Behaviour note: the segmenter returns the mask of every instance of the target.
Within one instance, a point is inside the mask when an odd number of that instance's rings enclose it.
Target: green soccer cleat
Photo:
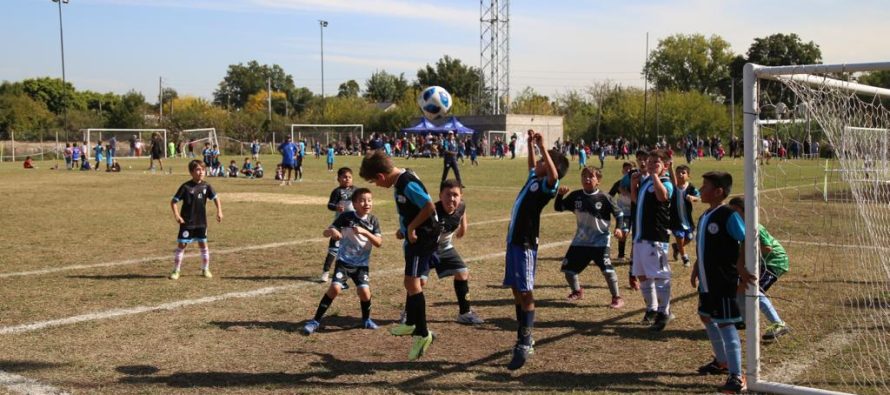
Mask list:
[[[400,324],[396,326],[391,328],[390,328],[389,332],[395,336],[405,336],[412,335],[414,331],[415,327],[414,325]]]
[[[173,280],[177,280],[180,276],[180,271],[176,270],[173,270],[169,276],[169,279]]]
[[[424,337],[422,336],[414,336],[413,344],[409,352],[409,361],[413,361],[421,357],[426,352],[428,348],[432,343],[434,339],[432,331],[428,331],[428,335]]]
[[[202,269],[201,273],[203,277],[208,278],[212,278],[213,276],[209,269]]]

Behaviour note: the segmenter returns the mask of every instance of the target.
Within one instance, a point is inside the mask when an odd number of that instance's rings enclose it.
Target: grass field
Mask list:
[[[390,336],[385,329],[373,331],[358,329],[360,313],[357,297],[348,290],[335,301],[321,330],[308,338],[298,334],[303,322],[311,317],[326,286],[317,282],[328,242],[320,235],[332,218],[324,203],[336,183],[334,173],[325,172],[324,159],[307,158],[304,182],[281,188],[273,179],[208,179],[221,197],[225,219],[208,227],[214,279],[200,278],[196,247],[190,247],[179,281],[168,280],[177,228],[167,202],[180,184],[188,179],[185,159],[172,160],[173,174],[144,172],[148,160],[124,160],[122,173],[49,171],[49,163],[38,163],[40,170],[24,171],[19,164],[0,163],[0,215],[4,224],[0,241],[0,357],[0,393],[26,388],[85,393],[290,393],[515,392],[586,391],[602,393],[710,393],[725,377],[698,376],[694,369],[711,359],[710,347],[695,311],[698,298],[688,282],[689,269],[675,263],[672,310],[677,317],[663,333],[652,333],[637,323],[645,310],[641,295],[626,288],[628,265],[617,266],[626,306],[620,310],[609,309],[609,293],[598,270],[589,269],[581,275],[586,297],[576,304],[565,300],[568,290],[558,266],[576,227],[574,216],[544,209],[537,283],[536,353],[524,369],[512,374],[505,367],[516,334],[511,294],[502,287],[504,242],[511,205],[526,176],[525,160],[482,160],[479,167],[462,166],[470,228],[456,246],[471,267],[471,303],[487,323],[472,328],[454,323],[457,307],[451,282],[432,279],[426,291],[430,326],[438,338],[421,361],[407,363],[408,339]],[[763,171],[763,219],[792,255],[792,268],[771,294],[784,319],[796,329],[792,338],[764,349],[764,372],[768,377],[857,392],[881,393],[888,385],[882,370],[871,374],[872,388],[843,376],[847,358],[835,359],[835,354],[857,354],[858,334],[881,328],[861,328],[837,339],[830,337],[860,314],[886,314],[886,306],[837,314],[855,293],[859,272],[842,264],[856,238],[845,239],[857,222],[825,219],[856,217],[850,205],[821,202],[822,161],[773,163]],[[397,321],[403,302],[401,245],[393,236],[397,219],[391,191],[371,186],[385,244],[371,254],[372,315],[382,327]],[[692,165],[693,183],[700,185],[700,175],[707,170],[727,170],[736,177],[736,192],[743,191],[742,162],[702,160]],[[442,174],[440,160],[397,160],[397,166],[414,168],[432,190]],[[607,161],[603,189],[617,180],[621,162]],[[357,186],[368,186],[357,177],[360,158],[337,158],[335,165],[354,168]],[[563,182],[574,189],[581,186],[576,162]],[[809,344],[833,343],[836,349],[814,353]],[[262,157],[268,173],[277,158]],[[878,366],[887,368],[886,355],[877,354]],[[15,380],[34,380],[16,388]],[[698,204],[695,217],[705,208]]]

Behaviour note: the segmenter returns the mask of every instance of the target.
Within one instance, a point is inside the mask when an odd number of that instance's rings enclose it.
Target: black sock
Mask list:
[[[457,280],[455,279],[453,283],[459,306],[459,313],[464,314],[470,311],[470,305],[467,299],[467,296],[469,292],[468,280]]]
[[[429,334],[427,326],[425,310],[425,298],[423,292],[408,297],[414,300],[412,302],[412,307],[414,311],[415,329],[412,335],[419,336],[428,336]]]
[[[415,315],[416,310],[413,308],[414,300],[411,296],[406,294],[406,301],[405,305],[406,317],[405,325],[415,325],[416,320]]]
[[[518,325],[517,332],[517,342],[521,342],[521,330],[522,324],[524,321],[524,313],[522,309],[520,304],[515,304],[515,310],[517,325]]]
[[[320,321],[331,304],[333,300],[326,293],[322,298],[319,304],[316,312],[314,318],[315,321]]]
[[[618,256],[620,257],[624,257],[625,255],[625,250],[626,240],[619,240],[618,245]]]
[[[328,272],[330,269],[333,263],[336,258],[336,255],[333,255],[329,253],[326,257],[323,266],[323,272]]]
[[[534,309],[529,311],[522,311],[523,319],[520,325],[519,332],[520,344],[524,345],[531,346],[532,331],[534,324],[535,313]]]
[[[361,306],[362,318],[363,321],[367,321],[370,317],[371,307],[371,301],[369,300],[367,301],[362,301],[360,302]]]

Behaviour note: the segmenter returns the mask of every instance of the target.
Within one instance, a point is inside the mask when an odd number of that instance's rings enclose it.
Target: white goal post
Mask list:
[[[89,128],[80,130],[83,134],[83,141],[87,142],[89,149],[93,147],[92,141],[107,141],[113,136],[116,140],[119,147],[124,141],[128,143],[135,135],[143,144],[148,144],[152,134],[159,133],[164,140],[163,152],[167,153],[167,129],[139,129],[117,128]],[[131,155],[121,155],[117,153],[113,156],[117,159],[122,159],[130,157],[136,157],[133,153],[136,148],[129,145]],[[116,137],[129,137],[120,139]],[[146,148],[144,152],[149,152]]]
[[[864,224],[860,237],[861,245],[846,246],[851,262],[836,262],[847,266],[850,272],[857,270],[859,250],[880,249],[886,245],[886,226],[883,217],[888,180],[887,145],[887,121],[890,117],[884,103],[890,102],[890,90],[838,79],[839,74],[851,77],[856,73],[890,70],[890,62],[853,64],[819,64],[770,67],[747,63],[743,72],[744,153],[745,157],[745,265],[749,272],[759,278],[760,243],[758,237],[758,228],[763,201],[759,191],[760,172],[770,169],[757,161],[761,147],[761,126],[768,123],[758,118],[762,108],[760,99],[767,89],[760,87],[764,80],[776,81],[793,94],[807,113],[807,123],[811,116],[825,134],[843,170],[843,181],[852,191],[857,218],[846,218],[847,221],[858,221]],[[889,313],[880,309],[890,296],[886,286],[890,281],[890,267],[883,256],[879,256],[865,266],[873,275],[859,287],[873,287],[878,291],[869,302],[878,307],[867,318],[849,323],[855,329],[837,328],[838,332],[869,348],[860,365],[848,364],[849,372],[827,372],[824,376],[838,375],[834,380],[807,379],[801,384],[767,381],[761,375],[760,313],[757,304],[763,294],[757,286],[748,287],[745,296],[746,348],[746,376],[749,391],[788,394],[847,394],[810,386],[838,386],[866,392],[886,393],[888,361],[886,338]],[[836,357],[828,351],[824,351],[817,363]],[[808,303],[817,304],[822,301],[815,294]],[[815,347],[805,338],[803,347]],[[847,314],[840,305],[837,315]],[[869,337],[858,338],[864,332],[869,332]],[[849,362],[840,357],[839,365]],[[794,380],[787,377],[778,377],[778,380]],[[818,321],[825,318],[814,316],[812,320]],[[808,350],[814,354],[819,354],[819,350]],[[846,346],[840,344],[836,351]],[[826,336],[829,341],[836,337]]]
[[[358,139],[364,139],[364,126],[361,124],[289,124],[291,141],[298,141],[307,138],[317,139],[324,147],[333,142],[338,141],[343,137],[339,133],[346,133],[350,131],[358,131]],[[347,129],[342,132],[337,132],[336,129]],[[310,142],[309,146],[310,150],[312,145]]]
[[[194,142],[196,143],[209,142],[213,146],[220,147],[217,133],[215,128],[197,128],[195,129],[188,129],[180,131],[180,135],[187,144],[188,142],[188,138],[192,138],[197,137]],[[200,145],[198,148],[200,153]]]

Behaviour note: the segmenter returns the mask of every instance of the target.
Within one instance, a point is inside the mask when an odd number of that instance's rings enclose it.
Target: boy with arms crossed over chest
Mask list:
[[[556,150],[548,152],[544,146],[542,135],[529,128],[528,133],[528,161],[529,175],[513,205],[508,233],[505,263],[505,274],[503,285],[511,287],[514,299],[517,323],[517,342],[513,349],[512,358],[507,367],[511,370],[516,370],[522,367],[533,352],[532,330],[535,316],[535,309],[533,291],[541,211],[556,194],[558,186],[568,167],[568,160]],[[535,156],[535,146],[540,151],[542,158],[536,161]]]
[[[425,309],[426,304],[421,279],[428,275],[436,249],[439,233],[438,223],[435,206],[422,182],[411,170],[395,167],[390,157],[382,150],[372,150],[363,159],[360,170],[360,177],[380,187],[394,189],[394,196],[400,220],[400,232],[406,239],[403,247],[405,259],[404,283],[407,293],[406,305],[407,317],[406,323],[391,328],[390,333],[397,336],[413,335],[413,342],[409,354],[409,360],[415,360],[422,356],[433,341],[433,333],[428,330]]]
[[[182,184],[172,199],[170,205],[175,219],[180,226],[177,238],[178,243],[174,253],[174,268],[168,278],[175,280],[179,279],[182,260],[187,245],[193,242],[198,242],[202,263],[202,275],[207,278],[211,278],[212,274],[209,270],[210,255],[207,243],[206,199],[214,200],[217,220],[220,223],[223,217],[220,200],[212,187],[204,181],[205,169],[201,162],[193,159],[188,166],[192,180]],[[177,204],[182,201],[181,211],[177,211]]]

